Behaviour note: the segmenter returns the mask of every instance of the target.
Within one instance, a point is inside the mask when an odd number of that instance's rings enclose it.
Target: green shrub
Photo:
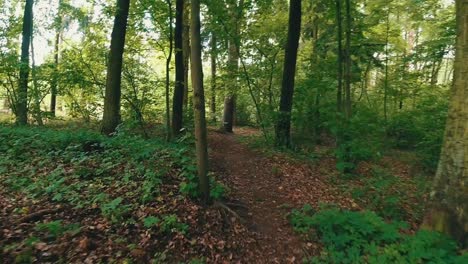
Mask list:
[[[369,211],[358,212],[338,209],[334,207],[324,207],[316,213],[308,204],[300,210],[293,210],[290,216],[290,220],[295,230],[312,240],[318,237],[325,247],[320,256],[307,259],[306,262],[313,263],[463,263],[468,257],[457,255],[456,243],[438,232],[420,231],[413,235],[407,235],[400,232],[408,226],[402,222],[387,223],[383,219],[373,212]]]

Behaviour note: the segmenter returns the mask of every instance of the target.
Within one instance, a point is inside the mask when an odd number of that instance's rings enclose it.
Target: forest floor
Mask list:
[[[399,152],[375,162],[362,162],[357,169],[358,177],[343,179],[337,170],[332,145],[316,146],[309,156],[275,150],[263,144],[255,144],[261,137],[258,130],[250,128],[236,128],[234,134],[225,134],[211,128],[209,133],[210,174],[227,188],[226,197],[205,208],[181,191],[186,175],[193,175],[195,170],[190,157],[191,146],[184,143],[167,143],[157,138],[147,140],[125,136],[106,138],[90,130],[81,131],[61,129],[0,127],[0,196],[0,259],[5,263],[54,263],[58,262],[79,263],[302,263],[303,258],[319,255],[323,247],[319,240],[302,237],[293,230],[289,217],[292,210],[309,204],[316,210],[323,204],[334,204],[341,208],[356,211],[369,209],[388,219],[406,220],[414,231],[419,224],[421,208],[427,192],[427,178],[418,179],[404,153]]]
[[[334,171],[334,164],[332,160],[323,160],[318,166],[313,166],[279,156],[267,157],[262,153],[251,149],[243,143],[240,143],[238,137],[258,132],[253,129],[237,129],[235,134],[229,134],[212,131],[209,136],[210,158],[211,169],[230,190],[229,197],[241,203],[245,210],[239,214],[248,228],[257,235],[258,255],[253,256],[252,263],[290,263],[301,262],[302,258],[310,254],[314,255],[319,253],[320,245],[316,243],[307,243],[295,234],[287,218],[292,208],[297,208],[307,203],[317,207],[321,203],[334,203],[343,208],[358,208],[357,204],[350,198],[342,195],[338,189],[327,183],[328,171]]]

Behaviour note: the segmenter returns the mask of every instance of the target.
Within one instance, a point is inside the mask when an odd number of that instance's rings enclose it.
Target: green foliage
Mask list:
[[[120,221],[123,220],[125,214],[130,210],[131,206],[129,205],[123,205],[122,203],[123,199],[120,197],[118,197],[109,202],[101,204],[100,208],[103,215],[104,216],[110,220],[115,223]]]
[[[368,209],[376,212],[381,216],[387,219],[392,219],[401,220],[407,213],[403,208],[401,202],[401,187],[399,179],[391,174],[386,170],[375,165],[372,169],[372,177],[363,179],[362,185],[356,187],[351,190],[351,193],[354,199],[360,200],[365,204]]]
[[[418,154],[421,158],[421,162],[426,169],[432,172],[434,171],[438,163],[445,127],[448,105],[446,90],[436,94],[430,94],[423,98],[415,109],[402,112],[396,115],[390,120],[387,131],[388,135],[394,140],[394,145],[399,148],[408,149],[415,149]]]
[[[158,139],[146,140],[139,137],[127,135],[120,135],[110,138],[103,137],[96,133],[85,130],[72,131],[66,130],[56,130],[30,127],[26,128],[4,126],[0,128],[0,151],[4,154],[0,160],[0,167],[2,171],[0,177],[7,187],[14,191],[21,192],[32,198],[47,197],[53,201],[70,204],[77,208],[84,208],[90,206],[100,208],[103,215],[115,224],[127,219],[132,213],[135,203],[149,203],[154,201],[165,178],[169,173],[179,170],[183,164],[193,164],[192,154],[187,149],[186,142],[168,143]],[[124,185],[135,190],[124,193],[119,193],[111,198],[105,193],[110,193]],[[197,171],[193,167],[183,167],[182,171]],[[221,188],[215,188],[215,194],[221,194]]]
[[[339,143],[335,153],[337,160],[337,168],[340,172],[345,173],[352,172],[360,161],[371,160],[376,160],[382,156],[383,146],[382,144],[384,132],[383,126],[378,121],[378,115],[370,109],[362,108],[354,114],[352,118],[349,121],[343,120],[339,123],[330,122],[330,128],[338,139]]]
[[[455,242],[436,232],[420,231],[413,235],[408,235],[400,232],[407,227],[405,223],[397,222],[388,223],[376,214],[370,211],[358,212],[343,210],[333,207],[323,207],[316,213],[310,206],[306,205],[302,210],[293,210],[290,216],[291,223],[296,231],[306,235],[310,239],[319,238],[325,247],[321,254],[306,261],[310,263],[435,263],[461,263],[467,256],[458,256]]]
[[[188,231],[188,225],[184,223],[179,222],[177,215],[172,214],[170,215],[163,216],[160,227],[162,232],[168,233],[177,232],[184,234]]]
[[[74,235],[80,232],[80,228],[79,224],[63,224],[63,220],[55,220],[57,221],[53,221],[45,223],[41,223],[36,225],[36,230],[39,231],[46,231],[49,235],[51,237],[55,239],[56,239],[67,233]],[[31,241],[30,243],[34,242],[35,241]]]
[[[150,228],[154,226],[159,224],[161,221],[158,217],[152,216],[148,216],[150,217],[147,217],[143,219],[143,223],[146,228]]]

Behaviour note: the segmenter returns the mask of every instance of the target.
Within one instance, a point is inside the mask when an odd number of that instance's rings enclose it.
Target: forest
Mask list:
[[[89,0],[0,0],[0,263],[461,263],[468,263],[468,0]]]

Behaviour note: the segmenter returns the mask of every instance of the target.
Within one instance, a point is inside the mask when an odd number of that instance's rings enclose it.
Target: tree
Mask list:
[[[216,92],[217,70],[217,42],[216,35],[213,31],[211,34],[211,50],[210,54],[211,64],[211,94],[210,107],[210,111],[212,122],[216,122]]]
[[[468,244],[468,190],[466,185],[468,178],[468,74],[468,42],[468,0],[456,0],[456,8],[457,32],[455,62],[454,66],[453,83],[451,94],[451,100],[441,154],[440,160],[434,181],[433,190],[431,194],[430,205],[422,227],[442,232],[450,235],[457,239],[465,248]]]
[[[62,32],[63,23],[62,18],[62,10],[63,0],[59,0],[58,7],[57,15],[55,25],[55,30],[54,57],[54,75],[52,79],[51,88],[51,94],[50,111],[53,117],[56,113],[56,100],[57,96],[58,74],[59,56],[60,50],[60,40]]]
[[[107,75],[104,105],[104,113],[102,123],[102,132],[107,135],[114,133],[116,128],[121,120],[120,112],[121,90],[121,82],[123,58],[127,25],[128,14],[129,12],[130,0],[117,0],[117,7],[112,34],[111,39],[111,43],[107,71]]]
[[[207,174],[208,164],[207,135],[205,111],[205,100],[203,82],[203,73],[201,51],[200,20],[200,0],[191,0],[191,41],[191,74],[193,89],[193,104],[194,114],[195,130],[197,165],[200,191],[202,195],[202,199],[205,204],[208,204],[210,199],[210,193],[209,180]]]
[[[301,0],[290,0],[288,35],[285,53],[285,58],[280,103],[278,120],[276,126],[276,145],[289,147],[291,144],[290,132],[291,122],[291,113],[293,102],[294,86],[295,80],[297,56],[298,50],[301,27],[301,7],[302,9]]]
[[[343,59],[342,36],[342,0],[335,0],[336,4],[336,13],[337,35],[337,79],[338,83],[337,92],[337,108],[338,112],[342,112],[343,107],[342,106],[342,102],[343,80]]]
[[[351,13],[351,4],[350,0],[346,0],[346,29],[345,40],[346,38],[345,45],[345,85],[344,90],[345,94],[344,103],[344,110],[346,119],[349,120],[351,116],[351,89],[352,75],[351,62],[352,64],[351,55],[351,32],[352,28]]]
[[[168,36],[169,44],[169,53],[166,59],[166,78],[165,82],[166,82],[165,90],[166,122],[166,128],[167,134],[166,136],[167,140],[170,140],[172,134],[171,130],[170,109],[170,68],[172,57],[174,43],[173,45],[173,17],[172,4],[172,0],[166,0],[167,6],[168,4],[169,24],[169,32]]]
[[[229,31],[228,34],[229,35],[228,42],[228,70],[231,81],[229,89],[224,103],[223,124],[223,130],[232,134],[234,121],[236,100],[236,92],[238,84],[238,80],[240,40],[240,25],[239,25],[242,14],[243,4],[244,6],[244,1],[240,0],[239,3],[235,0],[228,1],[229,5],[229,14],[231,18]]]
[[[21,57],[19,86],[18,87],[16,107],[16,123],[19,125],[26,125],[28,121],[28,89],[29,67],[29,54],[30,44],[32,33],[33,13],[33,0],[27,0],[25,5],[24,12],[22,32]]]
[[[178,135],[182,129],[183,123],[183,104],[184,100],[185,72],[185,68],[183,52],[183,28],[184,6],[184,0],[176,0],[176,17],[175,34],[174,38],[175,42],[175,66],[176,76],[174,93],[173,98],[172,127],[172,132],[174,136]]]

